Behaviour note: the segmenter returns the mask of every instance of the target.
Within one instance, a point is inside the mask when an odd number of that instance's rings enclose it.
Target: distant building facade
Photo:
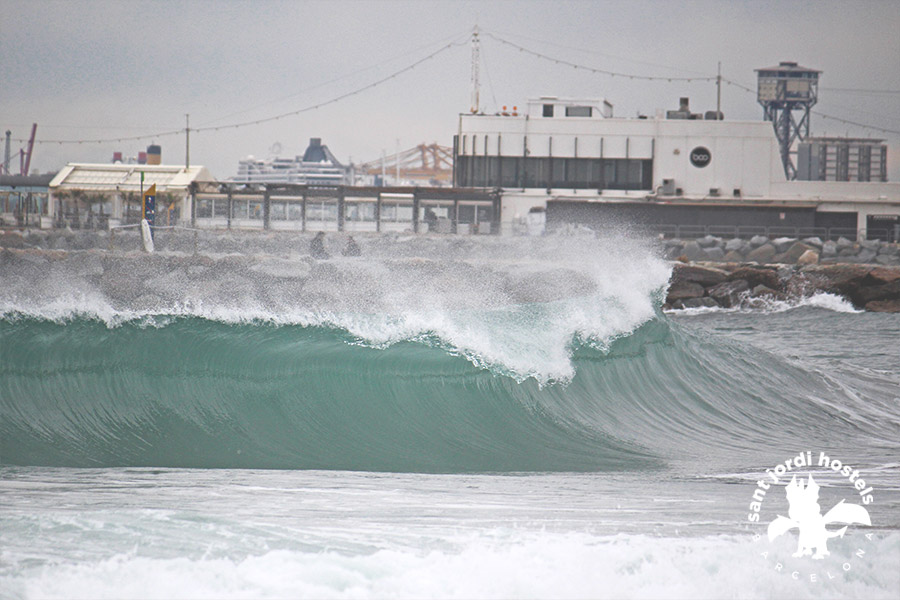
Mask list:
[[[886,153],[879,141],[843,143],[844,168],[826,164],[826,177],[810,181],[787,180],[779,142],[770,123],[763,121],[726,121],[718,112],[692,113],[685,98],[678,109],[650,117],[612,118],[612,109],[605,101],[544,97],[529,101],[525,113],[461,114],[454,144],[454,184],[458,187],[499,188],[502,197],[501,226],[504,231],[526,231],[532,215],[546,212],[547,221],[611,224],[630,221],[663,230],[693,226],[707,230],[718,229],[721,235],[738,233],[739,228],[803,235],[845,235],[852,238],[869,230],[886,230],[896,239],[895,221],[900,217],[900,184],[886,182]],[[826,159],[833,145],[828,142]]]

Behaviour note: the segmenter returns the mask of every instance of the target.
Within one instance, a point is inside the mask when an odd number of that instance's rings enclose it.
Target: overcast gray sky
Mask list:
[[[755,89],[755,69],[790,59],[822,71],[817,112],[900,132],[900,94],[882,92],[900,90],[900,5],[899,1],[731,2],[630,1],[626,2],[375,1],[210,1],[0,0],[0,128],[27,139],[32,121],[39,127],[31,172],[54,170],[69,162],[108,162],[116,149],[131,157],[154,141],[163,146],[163,163],[184,163],[184,133],[131,141],[73,144],[46,143],[52,140],[93,140],[147,135],[183,129],[189,113],[192,128],[236,124],[312,107],[374,83],[450,44],[456,43],[418,66],[374,87],[329,105],[260,125],[191,133],[191,164],[204,164],[221,180],[236,173],[238,161],[249,154],[265,158],[278,143],[283,157],[302,153],[311,137],[321,137],[340,160],[366,161],[421,142],[451,145],[458,113],[468,110],[471,95],[469,38],[473,27],[547,56],[603,70],[663,77],[713,76],[720,60],[724,76]],[[600,75],[537,58],[483,35],[481,50],[482,107],[488,111],[541,95],[604,97],[614,104],[616,117],[676,107],[679,96],[689,96],[694,111],[715,109],[714,83],[646,81]],[[875,131],[813,115],[812,134],[884,137],[890,142],[890,179],[900,180],[900,134]],[[723,109],[727,119],[762,119],[754,95],[727,84],[723,89]]]

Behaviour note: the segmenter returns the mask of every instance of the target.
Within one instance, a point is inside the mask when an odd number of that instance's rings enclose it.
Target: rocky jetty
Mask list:
[[[798,299],[820,292],[832,293],[845,297],[857,308],[875,312],[900,312],[900,266],[849,264],[790,265],[746,263],[689,263],[677,262],[674,266],[664,308],[675,309],[711,307],[727,308],[764,306],[768,301]]]
[[[784,237],[772,239],[764,236],[755,236],[749,239],[736,238],[728,239],[709,235],[696,240],[673,239],[664,241],[665,254],[667,259],[694,262],[716,262],[735,263],[752,262],[760,264],[796,264],[800,265],[823,264],[872,264],[886,266],[900,266],[900,244],[883,242],[879,240],[864,240],[855,242],[843,237],[825,241],[817,237],[802,238]]]
[[[900,245],[876,240],[852,241],[846,238],[824,241],[817,237],[799,238],[784,237],[772,239],[762,236],[728,239],[709,235],[696,240],[671,239],[664,242],[665,258],[676,261],[668,290],[665,307],[674,309],[708,307],[764,306],[769,300],[797,300],[821,292],[833,293],[846,298],[857,308],[869,311],[900,312]]]

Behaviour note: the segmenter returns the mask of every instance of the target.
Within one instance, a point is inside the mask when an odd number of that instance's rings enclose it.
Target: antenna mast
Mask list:
[[[480,42],[477,24],[473,29],[472,40],[471,70],[472,94],[470,112],[474,114],[480,112],[480,79],[479,74],[480,52]]]

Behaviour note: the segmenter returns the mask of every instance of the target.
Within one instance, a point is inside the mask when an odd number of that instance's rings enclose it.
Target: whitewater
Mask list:
[[[0,249],[0,594],[13,598],[414,598],[749,598],[896,597],[900,576],[900,364],[897,315],[857,312],[840,297],[825,295],[748,310],[661,312],[671,268],[654,242],[624,231],[617,237],[576,230],[542,238],[358,235],[363,257],[340,257],[343,235],[328,235],[328,260],[308,256],[309,235],[205,233],[194,253],[191,241],[161,235],[151,256],[124,234],[112,252],[100,242],[73,251],[31,247]],[[793,557],[797,532],[769,542],[765,523],[788,511],[783,479],[765,496],[761,524],[747,520],[754,492],[773,467],[806,451],[828,453],[859,470],[874,490],[869,525],[851,525],[844,536],[830,540],[825,561]],[[840,501],[861,503],[857,490],[840,473],[810,465],[797,473],[816,477],[823,512]]]

